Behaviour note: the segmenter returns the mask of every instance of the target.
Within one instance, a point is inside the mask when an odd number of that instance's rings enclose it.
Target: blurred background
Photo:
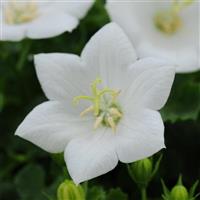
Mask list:
[[[110,21],[108,16],[104,8],[104,1],[98,0],[90,10],[87,15],[80,23],[77,29],[70,34],[66,33],[54,38],[33,41],[31,45],[30,53],[23,67],[19,69],[16,66],[19,59],[21,50],[23,47],[23,42],[0,42],[0,200],[35,200],[56,199],[56,190],[60,182],[62,182],[67,175],[66,168],[60,155],[51,155],[45,152],[34,145],[14,135],[16,128],[28,113],[38,104],[46,100],[37,79],[33,63],[33,55],[38,53],[61,52],[79,54],[92,35],[105,24]],[[148,196],[152,199],[160,199],[162,192],[161,177],[170,189],[176,183],[179,175],[182,173],[184,185],[190,188],[194,182],[200,178],[200,117],[199,113],[200,109],[200,72],[191,74],[179,75],[177,74],[170,98],[167,104],[161,112],[164,120],[166,128],[165,135],[167,148],[162,151],[163,155],[159,171],[151,183],[148,189]],[[116,169],[103,176],[97,178],[89,182],[89,187],[93,187],[92,192],[95,192],[95,187],[98,187],[99,197],[95,199],[88,197],[92,200],[103,200],[104,193],[108,192],[113,188],[120,188],[121,199],[140,199],[136,185],[132,181],[128,174],[126,164],[119,164]],[[112,200],[117,200],[117,198],[109,197]]]

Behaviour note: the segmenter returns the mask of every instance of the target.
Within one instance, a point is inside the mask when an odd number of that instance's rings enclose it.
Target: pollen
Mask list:
[[[123,115],[121,108],[117,102],[117,98],[120,94],[120,90],[114,90],[107,87],[104,88],[100,90],[97,86],[98,84],[102,83],[102,79],[98,78],[96,80],[92,82],[91,87],[92,96],[78,96],[74,97],[73,102],[76,106],[78,104],[80,100],[86,100],[91,102],[91,105],[80,113],[80,116],[83,117],[88,114],[92,114],[93,115],[95,119],[94,123],[93,128],[96,129],[101,126],[105,126],[111,128],[113,132],[116,132],[117,125],[121,119]]]
[[[29,22],[33,20],[38,17],[38,8],[37,4],[32,1],[26,2],[18,2],[15,0],[16,1],[11,1],[6,4],[4,11],[4,18],[6,23],[10,25],[17,24],[21,24]]]

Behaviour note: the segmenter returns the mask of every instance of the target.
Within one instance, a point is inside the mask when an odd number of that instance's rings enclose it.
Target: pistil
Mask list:
[[[95,129],[102,125],[103,126],[109,127],[115,132],[118,123],[122,117],[123,115],[121,109],[116,100],[118,95],[120,94],[120,90],[114,90],[107,87],[101,90],[97,88],[97,85],[101,83],[103,81],[99,78],[92,82],[91,86],[92,96],[78,96],[73,99],[74,104],[78,104],[80,100],[87,100],[91,102],[92,104],[87,108],[83,111],[80,114],[81,117],[85,116],[86,114],[93,113],[94,117],[95,117],[94,128]]]

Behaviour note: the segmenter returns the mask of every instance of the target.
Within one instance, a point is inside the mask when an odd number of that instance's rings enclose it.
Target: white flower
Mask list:
[[[16,135],[26,139],[39,146],[46,151],[53,153],[65,152],[65,159],[69,172],[75,183],[79,183],[86,180],[96,177],[113,169],[119,161],[126,163],[132,162],[149,156],[165,147],[164,142],[164,126],[160,115],[157,111],[166,103],[172,84],[175,72],[175,67],[167,65],[162,61],[153,58],[137,59],[134,49],[122,30],[116,24],[112,23],[105,26],[93,36],[84,49],[80,57],[75,55],[55,53],[49,54],[40,54],[35,56],[35,62],[37,74],[43,89],[49,101],[37,106],[25,119],[16,131]]]
[[[109,14],[112,20],[120,25],[128,35],[135,46],[140,58],[150,56],[163,58],[168,60],[177,66],[176,71],[181,73],[186,72],[191,72],[200,69],[200,61],[199,24],[199,0],[165,0],[161,1],[153,0],[140,1],[136,0],[127,1],[115,0],[108,0],[106,6]]]
[[[1,30],[1,35],[0,40],[19,41],[25,38],[37,39],[48,38],[56,36],[61,34],[67,31],[71,32],[78,24],[79,19],[83,17],[91,6],[94,0],[90,0],[84,1],[85,0],[75,1],[60,1],[46,0],[42,1],[36,0],[9,0],[2,3],[0,11],[1,19],[0,18]]]

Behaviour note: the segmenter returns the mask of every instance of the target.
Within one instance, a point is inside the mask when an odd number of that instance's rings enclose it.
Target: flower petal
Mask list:
[[[146,57],[151,56],[163,58],[168,60],[177,66],[177,72],[191,72],[200,69],[198,54],[199,48],[199,19],[198,15],[199,11],[199,2],[195,1],[193,4],[182,10],[180,14],[183,21],[183,25],[180,30],[175,34],[171,36],[164,34],[158,30],[154,24],[153,20],[156,13],[163,10],[163,9],[167,9],[171,5],[171,1],[148,1],[142,2],[135,0],[131,2],[124,2],[116,0],[109,0],[106,6],[110,16],[111,16],[112,20],[120,25],[128,35],[135,46],[139,57]]]
[[[47,97],[51,100],[59,100],[63,101],[68,100],[72,101],[73,97],[80,95],[88,94],[87,93],[90,87],[89,83],[87,84],[88,80],[86,71],[84,71],[84,67],[79,57],[75,55],[69,54],[53,53],[48,54],[39,54],[35,56],[35,63],[37,74],[43,89]]]
[[[133,162],[150,156],[158,151],[163,148],[165,148],[164,141],[164,126],[160,114],[156,111],[151,110],[147,109],[143,109],[134,114],[126,113],[125,112],[124,117],[120,123],[116,134],[115,135],[116,149],[118,156],[119,160],[126,163]]]
[[[27,37],[34,39],[48,38],[56,36],[61,34],[65,32],[66,31],[71,32],[78,24],[78,20],[72,16],[64,13],[61,10],[60,13],[56,12],[46,13],[48,14],[43,15],[37,19],[30,23],[27,31]]]
[[[67,1],[63,2],[58,0],[58,1],[53,0],[53,1],[51,0],[52,4],[55,7],[53,8],[57,7],[60,10],[62,10],[75,17],[79,19],[83,18],[86,14],[92,5],[93,5],[94,1],[95,0],[90,0],[84,1],[86,0],[73,1],[75,2],[71,1]]]
[[[7,41],[19,41],[25,38],[26,36],[25,37],[27,26],[25,25],[8,25],[2,22],[1,22],[2,24],[0,28],[2,28],[2,32],[0,34],[0,40]]]
[[[123,96],[122,103],[124,106],[123,108],[128,110],[132,108],[134,109],[139,106],[153,109],[154,110],[158,110],[162,108],[166,102],[170,92],[174,78],[175,72],[175,67],[169,65],[164,61],[159,59],[151,58],[145,58],[138,61],[131,66],[130,71],[130,77],[132,74],[132,82],[126,90]]]
[[[93,178],[106,173],[111,170],[117,165],[118,161],[117,155],[116,155],[114,147],[112,137],[113,139],[113,133],[108,129],[99,129],[85,137],[80,138],[72,140],[68,145],[65,151],[65,160],[67,164],[68,170],[72,178],[76,184]]]
[[[136,61],[136,54],[133,47],[128,39],[122,30],[116,23],[111,23],[106,25],[92,37],[88,43],[85,47],[81,55],[81,57],[86,63],[93,74],[93,77],[98,76],[103,79],[104,85],[112,88],[119,86],[119,77],[121,77],[121,73],[128,68],[128,66]]]
[[[63,104],[56,102],[50,101],[42,104],[38,106],[32,111],[30,113],[24,120],[17,129],[15,134],[35,144],[45,150],[52,153],[58,153],[64,151],[67,144],[71,139],[76,137],[82,133],[87,133],[91,128],[93,121],[90,122],[90,119],[86,118],[82,119],[77,115],[68,114],[67,111],[68,111],[67,107]]]

